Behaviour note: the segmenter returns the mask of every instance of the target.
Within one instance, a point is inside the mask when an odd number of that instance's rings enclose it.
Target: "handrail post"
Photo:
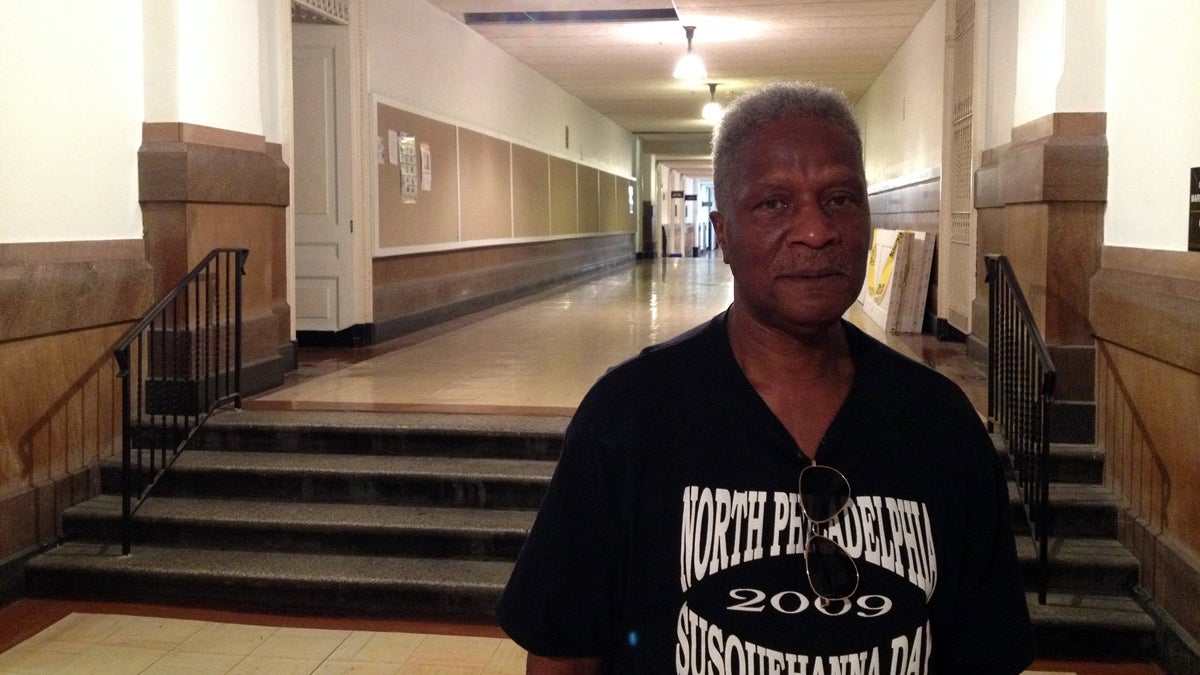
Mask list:
[[[118,375],[121,379],[122,405],[122,427],[121,431],[122,461],[122,514],[121,531],[122,555],[129,555],[131,549],[132,529],[132,491],[131,460],[132,446],[130,416],[131,387],[129,377],[130,354],[129,347],[125,346],[115,352],[114,356],[118,363]]]
[[[1050,434],[1053,429],[1053,394],[1056,371],[1048,349],[1009,262],[1004,256],[989,254],[985,256],[986,280],[989,285],[988,406],[988,428],[1003,434],[1013,466],[1031,532],[1036,544],[1038,560],[1037,579],[1039,604],[1046,604],[1050,528],[1049,461]]]
[[[234,328],[235,332],[234,351],[234,362],[235,408],[242,409],[241,373],[242,369],[242,329],[243,307],[243,277],[245,273],[245,267],[249,252],[248,248],[237,251],[237,270],[235,274],[235,317]]]
[[[121,463],[122,516],[121,535],[123,554],[129,555],[134,532],[133,517],[158,481],[213,411],[231,402],[240,410],[242,406],[241,377],[242,361],[243,279],[248,249],[214,249],[153,306],[112,348],[122,382]],[[222,373],[220,293],[230,285],[221,275],[223,260],[228,267],[232,255],[236,255],[236,317],[231,328],[226,314],[224,328],[235,333],[232,373]],[[236,391],[230,393],[219,389],[222,376],[226,383],[232,379]],[[143,466],[144,443],[149,442],[149,467]],[[139,443],[136,470],[133,461],[135,434]],[[159,333],[144,342],[146,331]],[[168,312],[173,320],[168,328],[166,321]]]

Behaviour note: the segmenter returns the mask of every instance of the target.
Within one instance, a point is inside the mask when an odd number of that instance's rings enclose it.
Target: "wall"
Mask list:
[[[291,103],[282,99],[288,89],[271,80],[290,64],[290,33],[281,30],[279,8],[288,4],[286,0],[157,1],[144,3],[146,69],[144,82],[146,106],[139,157],[139,190],[148,260],[155,266],[154,297],[166,292],[210,251],[217,247],[249,248],[244,319],[244,386],[251,392],[278,385],[294,360],[288,290],[287,207],[290,201],[288,167],[283,163],[282,122]]]
[[[633,176],[635,142],[631,134],[519,62],[452,17],[421,0],[369,0],[368,5],[368,57],[371,64],[369,90],[417,113],[441,118],[543,151],[624,176]],[[570,127],[570,145],[566,145],[565,128]]]
[[[943,72],[945,60],[944,26],[947,0],[936,0],[854,109],[863,133],[866,175],[868,180],[873,228],[910,229],[935,233],[939,230],[943,120]],[[931,328],[936,315],[938,278],[936,262],[932,269],[926,304],[926,327]]]
[[[1200,165],[1200,133],[1191,114],[1200,102],[1200,91],[1191,84],[1200,50],[1191,29],[1200,23],[1200,6],[1189,0],[1156,0],[1146,3],[1108,2],[1105,95],[1110,153],[1107,208],[1103,225],[1104,247],[1101,268],[1092,279],[1089,312],[1097,343],[1097,436],[1106,458],[1105,480],[1122,504],[1121,540],[1141,562],[1141,584],[1148,598],[1195,640],[1200,642],[1200,610],[1193,601],[1200,593],[1200,465],[1197,459],[1197,440],[1200,436],[1200,354],[1195,337],[1200,334],[1200,253],[1186,251],[1190,168]]]
[[[1109,2],[1108,33],[1110,59],[1106,66],[1105,103],[1109,118],[1108,137],[1112,162],[1109,185],[1110,197],[1105,223],[1105,245],[1180,251],[1187,248],[1186,230],[1190,168],[1200,166],[1200,125],[1195,124],[1195,112],[1200,106],[1200,88],[1195,86],[1195,64],[1200,61],[1200,41],[1196,41],[1194,28],[1200,24],[1200,3],[1177,0],[1156,0],[1146,3]]]
[[[151,269],[144,259],[138,203],[137,150],[141,132],[142,97],[141,8],[139,2],[110,6],[50,3],[0,3],[0,99],[0,146],[5,150],[0,166],[0,388],[9,393],[0,409],[0,562],[17,558],[54,539],[61,510],[96,493],[98,483],[95,462],[116,449],[113,362],[107,351],[133,319],[150,304]],[[54,406],[70,413],[57,417],[46,414]],[[7,591],[8,579],[0,578],[0,594]]]
[[[1086,394],[1094,399],[1094,439],[1105,455],[1105,483],[1120,503],[1120,540],[1140,561],[1140,592],[1161,621],[1200,641],[1200,613],[1192,599],[1200,595],[1200,530],[1194,517],[1200,508],[1200,464],[1195,460],[1200,424],[1194,411],[1200,403],[1200,365],[1195,336],[1200,333],[1200,254],[1186,251],[1189,169],[1200,164],[1200,131],[1187,114],[1200,102],[1200,93],[1189,83],[1200,49],[1188,30],[1200,22],[1200,6],[1189,0],[1159,0],[1149,3],[1036,0],[990,1],[985,162],[975,177],[981,249],[1009,254],[1047,337],[1077,352],[1091,351],[1091,359],[1067,361],[1074,366],[1087,362],[1085,383],[1059,377],[1069,395]]]
[[[0,596],[11,592],[20,559],[55,539],[62,510],[95,494],[98,487],[97,463],[118,449],[119,407],[111,348],[128,326],[210,249],[217,246],[250,246],[252,263],[248,266],[246,357],[259,377],[258,387],[281,381],[284,352],[290,348],[283,241],[288,179],[278,143],[264,136],[281,132],[279,88],[264,81],[282,70],[263,58],[282,58],[278,9],[286,16],[287,0],[245,0],[124,2],[106,5],[50,0],[33,4],[0,3],[0,147],[5,148],[0,168],[0,387],[11,394],[0,408]]]
[[[1080,403],[1069,415],[1082,418],[1090,439],[1094,370],[1091,326],[1088,320],[1088,283],[1100,265],[1108,167],[1106,117],[1103,110],[1105,17],[1102,3],[1072,0],[1023,0],[1019,3],[989,2],[984,5],[986,47],[981,59],[979,93],[990,105],[980,110],[981,138],[986,145],[974,177],[974,200],[977,216],[978,253],[1007,255],[1033,310],[1035,320],[1060,364],[1059,399]],[[988,320],[985,276],[977,272],[971,345],[982,356]],[[1085,430],[1071,425],[1081,437]]]
[[[943,122],[943,79],[945,42],[944,31],[946,0],[936,0],[919,23],[860,101],[855,102],[854,109],[863,131],[866,175],[869,183],[874,184],[928,171],[941,165]]]
[[[62,2],[16,3],[0,3],[0,87],[0,147],[4,148],[4,159],[0,163],[0,243],[122,239],[141,237],[141,225],[137,202],[137,172],[136,151],[140,140],[143,93],[141,40],[143,32],[140,3],[71,3],[68,10]],[[67,187],[71,198],[62,199]]]
[[[421,0],[371,0],[366,4],[370,94],[375,100],[427,127],[425,135],[437,138],[433,166],[436,190],[418,193],[416,206],[392,200],[398,170],[387,161],[376,167],[375,257],[372,263],[372,322],[367,332],[323,337],[335,345],[379,341],[633,259],[637,213],[618,211],[607,206],[634,175],[637,145],[633,136],[491,44],[469,28]],[[512,187],[533,175],[529,158],[546,157],[550,206],[523,202]],[[409,131],[381,123],[370,134],[370,152],[387,143],[387,130]],[[459,155],[463,149],[484,160],[477,163]],[[570,193],[577,197],[576,204],[553,198]],[[517,170],[502,156],[507,152],[518,161]],[[448,186],[456,188],[456,194],[434,195]]]
[[[1019,0],[1017,78],[1020,85],[1016,92],[1014,107],[1014,124],[1020,125],[1054,112],[1088,112],[1100,110],[1104,103],[1104,69],[1100,64],[1105,63],[1105,8],[1107,3],[1090,0]]]

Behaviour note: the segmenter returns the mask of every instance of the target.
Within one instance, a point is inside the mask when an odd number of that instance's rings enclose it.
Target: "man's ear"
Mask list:
[[[729,264],[729,254],[726,217],[718,211],[711,211],[709,217],[713,225],[718,245],[721,250],[723,258],[723,262]]]

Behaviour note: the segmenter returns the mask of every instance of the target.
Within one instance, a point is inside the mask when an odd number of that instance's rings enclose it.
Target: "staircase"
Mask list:
[[[121,557],[119,543],[120,504],[115,463],[104,466],[104,494],[64,514],[65,544],[29,562],[27,576],[30,595],[231,607],[249,610],[361,615],[365,614],[492,621],[494,607],[552,473],[566,424],[566,418],[331,412],[245,411],[220,412],[210,419],[137,514],[133,555]],[[1035,589],[1036,557],[1028,538],[1017,536],[1041,658],[1146,658],[1154,651],[1154,624],[1128,595],[1139,574],[1135,560],[1116,541],[1116,505],[1100,484],[1102,454],[1092,446],[1062,444],[1053,446],[1055,523],[1048,605],[1037,605]],[[1013,515],[1019,532],[1024,530],[1024,516],[1014,489]]]
[[[136,517],[133,555],[120,557],[119,464],[104,465],[101,496],[67,511],[62,519],[66,544],[28,563],[27,580],[30,594],[317,613],[489,619],[550,479],[566,425],[565,418],[455,415],[230,411],[213,416],[156,487]]]
[[[1155,624],[1130,594],[1139,577],[1138,561],[1117,541],[1118,504],[1102,483],[1103,453],[1092,444],[1053,443],[1050,450],[1050,476],[1051,530],[1047,603],[1037,603],[1037,555],[1016,487],[1009,481],[1018,554],[1026,584],[1027,602],[1033,621],[1039,658],[1151,658],[1156,652]],[[992,437],[1000,452],[1004,452],[1004,440],[997,435]]]

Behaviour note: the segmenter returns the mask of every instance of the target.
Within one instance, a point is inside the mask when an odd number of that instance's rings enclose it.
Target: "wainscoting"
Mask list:
[[[1200,608],[1194,601],[1200,594],[1200,480],[1200,464],[1197,460],[1200,419],[1200,350],[1200,256],[1194,253],[1105,247],[1101,266],[1092,283],[1090,315],[1097,339],[1097,442],[1105,451],[1105,481],[1122,502],[1121,541],[1140,560],[1142,585],[1149,597],[1196,640],[1200,642]]]

